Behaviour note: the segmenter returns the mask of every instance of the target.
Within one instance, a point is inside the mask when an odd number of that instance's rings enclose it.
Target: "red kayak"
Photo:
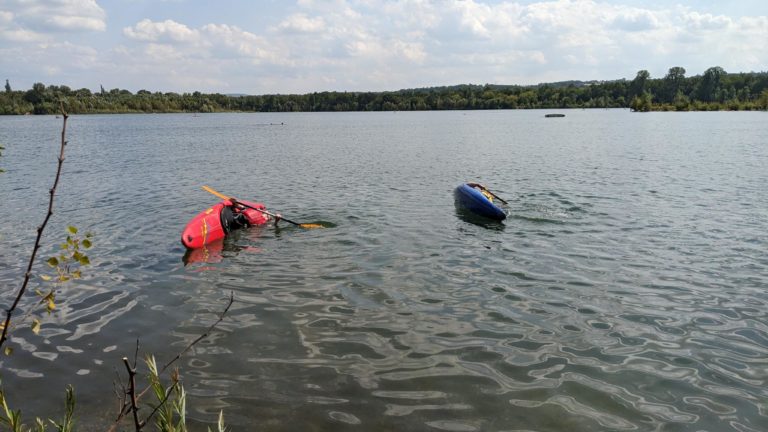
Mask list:
[[[271,220],[270,216],[257,210],[266,210],[265,204],[246,201],[238,201],[255,209],[233,205],[231,201],[225,200],[205,210],[190,220],[182,233],[182,242],[185,247],[192,249],[200,248],[207,244],[223,238],[230,232],[235,229],[248,226],[265,224]]]

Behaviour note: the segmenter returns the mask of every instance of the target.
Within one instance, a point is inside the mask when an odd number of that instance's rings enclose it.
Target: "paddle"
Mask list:
[[[508,205],[509,203],[495,194],[482,184],[477,184],[479,187],[486,191],[495,198],[502,202],[503,204]]]
[[[309,229],[316,228],[323,228],[323,226],[319,224],[313,224],[309,223],[301,224],[281,216],[278,216],[268,211],[264,210],[248,205],[237,200],[233,197],[230,197],[220,193],[211,188],[207,186],[201,186],[204,190],[216,196],[225,200],[228,200],[235,204],[258,211],[265,214],[269,215],[277,220],[281,219],[287,222],[300,227]]]

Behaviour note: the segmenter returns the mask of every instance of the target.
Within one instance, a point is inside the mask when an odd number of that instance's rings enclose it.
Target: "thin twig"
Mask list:
[[[123,362],[125,365],[129,375],[129,394],[131,402],[131,410],[133,414],[134,423],[136,431],[139,432],[141,431],[142,425],[139,419],[138,412],[137,400],[135,390],[136,385],[135,380],[136,371],[135,366],[131,367],[127,358],[123,357]]]
[[[136,345],[136,347],[134,355],[134,363],[133,361],[134,366],[138,364],[139,343],[139,338],[137,338]]]
[[[202,334],[192,342],[182,351],[178,354],[171,360],[162,367],[159,374],[161,374],[172,364],[179,359],[189,350],[200,341],[209,335],[212,330],[223,320],[233,303],[234,299],[234,294],[235,293],[231,292],[229,301],[223,312],[220,314],[219,319],[208,328],[205,333]]]
[[[171,360],[159,371],[158,376],[162,374],[166,369],[194,346],[210,334],[210,333],[224,318],[234,302],[234,293],[230,291],[230,297],[227,305],[220,315],[218,320],[214,323],[201,335],[197,338]],[[114,432],[118,425],[127,414],[134,410],[134,418],[136,413],[132,406],[131,407],[125,399],[113,425],[109,428],[108,432]],[[152,388],[148,386],[137,395],[135,395],[135,390],[133,377],[129,371],[129,380],[132,387],[127,394],[132,396],[131,401],[135,399],[136,403]],[[162,406],[168,400],[167,394],[163,401],[158,405],[150,416]],[[142,426],[146,423],[144,422],[137,423]],[[138,340],[137,342],[137,354],[138,352]],[[124,358],[124,363],[128,360]],[[122,386],[124,390],[126,386]],[[136,424],[136,417],[134,421]]]
[[[151,419],[157,412],[168,400],[178,384],[178,382],[174,382],[174,383],[168,390],[165,395],[163,399],[153,410],[146,418],[142,423],[142,427],[151,420]]]
[[[119,412],[122,412],[127,405],[127,396],[128,392],[125,386],[122,382],[122,378],[115,367],[114,371],[118,380],[113,381],[113,390],[118,401]],[[120,389],[118,392],[118,384]]]
[[[120,386],[122,390],[122,396],[119,396],[119,406],[118,415],[108,432],[114,432],[116,429],[118,424],[126,415],[132,411],[132,407],[130,403],[134,400],[138,401],[147,390],[142,391],[136,398],[129,398],[133,392],[135,396],[135,388],[130,390],[122,383],[122,379],[116,371],[120,380]],[[139,341],[137,337],[136,350],[134,356],[134,365],[137,364],[139,345]],[[129,368],[129,375],[128,377],[129,385],[136,383],[133,381]],[[127,362],[127,358],[124,357],[124,362]],[[128,365],[126,365],[127,369]]]
[[[52,187],[49,191],[50,195],[48,209],[43,222],[37,229],[37,234],[33,249],[27,267],[22,285],[18,292],[14,301],[10,308],[6,310],[6,316],[0,337],[0,349],[8,338],[8,333],[11,323],[12,316],[25,292],[26,292],[29,281],[32,274],[32,269],[40,244],[43,232],[53,212],[54,197],[61,173],[64,159],[64,153],[67,142],[65,138],[66,134],[66,129],[68,116],[62,105],[61,110],[63,121],[61,136],[60,154],[58,158],[58,165],[54,182]]]

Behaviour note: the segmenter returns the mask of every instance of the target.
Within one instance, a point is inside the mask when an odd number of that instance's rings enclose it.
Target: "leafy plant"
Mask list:
[[[166,387],[161,378],[161,374],[168,365],[159,370],[154,356],[149,355],[144,359],[149,373],[147,379],[150,387],[138,394],[136,386],[136,367],[131,365],[127,358],[122,359],[128,371],[127,387],[123,387],[123,392],[125,396],[119,418],[110,430],[114,430],[122,418],[128,414],[132,414],[135,431],[140,432],[154,416],[155,418],[155,429],[161,432],[187,432],[186,419],[186,394],[180,380],[178,369],[174,369],[170,374],[170,382]],[[153,409],[144,419],[139,416],[139,400],[144,393],[150,389],[157,402],[148,404]],[[223,419],[223,411],[220,411],[217,426],[217,432],[225,432],[226,428]]]
[[[78,229],[73,226],[68,226],[66,241],[60,244],[61,252],[56,256],[51,257],[45,262],[51,267],[55,268],[57,272],[55,279],[56,282],[66,282],[72,279],[78,279],[82,277],[80,268],[90,264],[89,257],[82,251],[92,247],[92,233],[86,233],[84,238],[77,237]],[[41,275],[44,280],[49,281],[53,279],[51,276]]]
[[[67,230],[68,234],[65,242],[61,243],[60,247],[62,252],[57,255],[49,258],[46,262],[49,266],[54,268],[56,272],[55,276],[44,274],[39,277],[45,281],[59,284],[83,277],[81,268],[90,264],[90,260],[83,250],[92,248],[92,234],[87,232],[83,238],[77,237],[78,229],[73,226],[68,226]],[[35,289],[35,294],[40,298],[38,305],[44,305],[48,314],[51,314],[56,308],[56,292],[55,287],[47,290]],[[32,318],[32,329],[33,333],[38,334],[41,328],[41,321],[37,318]],[[6,347],[6,354],[10,354],[11,347]]]
[[[29,432],[33,431],[40,432],[45,432],[47,423],[40,418],[36,418],[34,427],[31,428],[23,424],[21,416],[21,410],[12,410],[9,406],[5,397],[5,393],[0,386],[0,408],[2,408],[2,412],[0,412],[0,425],[6,426],[8,431],[13,432]],[[59,422],[49,419],[48,422],[53,425],[57,432],[74,432],[74,418],[75,398],[72,386],[68,386],[66,390],[65,409],[65,413],[63,418]]]
[[[185,416],[186,410],[185,408],[186,396],[184,390],[179,381],[178,371],[176,369],[171,375],[171,383],[170,387],[166,388],[160,379],[156,362],[153,356],[148,356],[145,361],[149,369],[149,381],[154,394],[158,402],[153,408],[157,414],[156,425],[159,431],[170,432],[186,432]]]
[[[139,432],[154,415],[158,414],[155,426],[160,432],[186,432],[186,395],[180,383],[178,371],[171,372],[171,386],[166,388],[160,378],[160,374],[194,345],[207,336],[224,317],[235,300],[231,293],[229,301],[220,317],[204,334],[199,337],[159,371],[153,356],[146,359],[149,370],[149,388],[153,390],[158,402],[153,407],[153,411],[143,420],[139,419],[138,401],[144,392],[137,394],[135,360],[134,367],[130,365],[127,359],[123,358],[129,374],[128,380],[129,388],[123,387],[125,398],[118,418],[110,430],[114,430],[125,415],[133,414],[135,431]],[[56,271],[54,275],[40,274],[41,279],[56,284],[65,283],[82,277],[82,267],[89,265],[90,260],[84,251],[92,247],[92,233],[87,233],[81,237],[76,227],[68,225],[66,241],[60,244],[61,252],[55,256],[48,258],[45,262]],[[53,186],[50,190],[50,198],[46,215],[42,223],[37,229],[37,235],[21,286],[18,290],[12,303],[5,311],[5,320],[0,322],[0,346],[8,356],[12,353],[12,347],[3,344],[9,340],[9,331],[15,324],[13,317],[26,293],[44,230],[53,212],[54,197],[60,177],[64,156],[66,128],[68,116],[62,106],[61,112],[64,119],[58,165]],[[0,384],[0,430],[14,432],[44,432],[49,423],[59,432],[72,432],[74,428],[74,415],[75,399],[73,387],[68,386],[66,390],[65,414],[61,421],[48,420],[48,423],[37,418],[33,427],[26,426],[22,423],[21,410],[12,410],[8,404],[5,393]],[[52,313],[56,308],[54,288],[47,291],[36,289],[35,293],[40,299],[39,304],[44,304],[48,313]],[[32,332],[39,333],[41,323],[36,317],[32,322]],[[217,427],[219,432],[224,432],[223,412],[220,412]],[[28,317],[34,307],[27,312]]]

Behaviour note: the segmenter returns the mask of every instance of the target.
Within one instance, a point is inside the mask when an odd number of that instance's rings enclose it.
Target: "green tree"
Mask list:
[[[6,93],[11,93],[12,90],[8,79],[6,79],[5,88]]]
[[[652,108],[652,95],[648,92],[646,92],[641,95],[634,98],[630,104],[631,111],[642,112],[649,112]]]
[[[630,92],[629,96],[636,97],[641,95],[647,91],[647,82],[650,77],[650,73],[646,70],[641,70],[637,72],[636,77],[632,81],[630,85]]]
[[[35,83],[31,89],[24,94],[24,100],[33,104],[38,104],[44,101],[46,88],[44,84],[40,83]]]
[[[712,67],[706,70],[699,82],[696,92],[696,96],[700,101],[711,102],[715,100],[715,95],[719,88],[721,79],[726,73],[721,67],[717,66],[716,67]]]
[[[673,103],[676,111],[688,111],[690,107],[690,99],[685,95],[684,95],[682,91],[678,91],[675,96]]]
[[[758,105],[761,109],[766,110],[768,109],[768,89],[764,89],[766,90],[763,90],[758,100]]]
[[[673,102],[674,97],[680,89],[685,79],[686,70],[682,67],[677,66],[669,69],[667,74],[664,78],[664,89],[662,102],[666,102],[668,103]]]

